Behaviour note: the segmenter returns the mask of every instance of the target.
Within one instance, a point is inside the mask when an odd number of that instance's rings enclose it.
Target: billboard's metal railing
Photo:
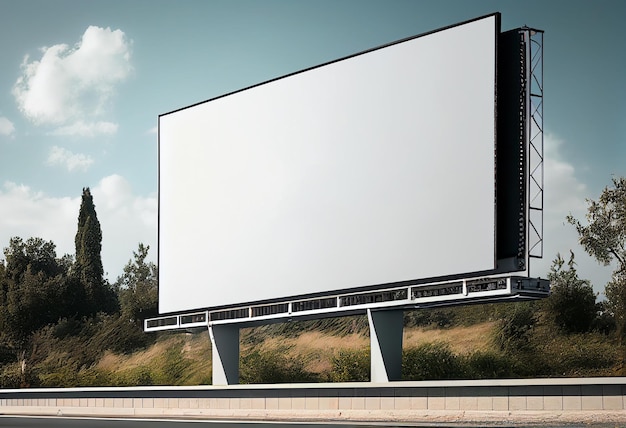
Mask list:
[[[348,315],[364,313],[369,309],[381,310],[425,308],[511,300],[525,300],[546,297],[549,293],[549,281],[542,279],[512,276],[490,277],[455,280],[361,292],[356,292],[306,299],[297,299],[268,304],[252,304],[247,306],[164,316],[145,320],[144,328],[146,332],[169,330],[185,330],[210,327],[208,325],[229,324],[257,325],[280,321]]]

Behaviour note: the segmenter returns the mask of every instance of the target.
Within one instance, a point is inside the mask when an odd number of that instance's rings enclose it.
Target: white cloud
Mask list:
[[[8,119],[5,117],[0,116],[0,135],[8,136],[12,136],[14,134],[15,130],[14,124]]]
[[[136,250],[139,242],[150,245],[149,260],[156,261],[156,239],[157,201],[155,195],[147,196],[136,195],[126,179],[117,174],[103,178],[96,186],[91,188],[103,234],[102,249],[102,257],[104,269],[110,281],[114,281],[122,272],[124,266],[132,256],[132,251]],[[46,240],[51,240],[57,245],[57,256],[75,253],[74,242],[81,197],[81,189],[77,189],[77,197],[51,197],[25,186],[6,181],[0,189],[0,248],[8,246],[10,237],[19,236],[25,239],[32,237],[40,237]]]
[[[121,274],[124,266],[132,256],[132,251],[136,250],[139,242],[150,245],[150,255],[152,260],[156,261],[157,213],[157,195],[141,196],[135,194],[129,182],[123,177],[119,175],[111,175],[102,179],[97,186],[91,189],[99,220],[101,224],[103,236],[103,262],[106,271],[110,273],[109,277],[112,281]]]
[[[49,133],[52,135],[65,136],[93,137],[98,135],[115,134],[118,128],[117,124],[110,122],[96,122],[86,123],[82,121],[78,121],[70,125],[60,127]]]
[[[86,171],[94,161],[90,156],[83,154],[76,154],[66,149],[57,146],[53,146],[50,151],[47,160],[47,165],[61,165],[67,168],[67,170],[71,172],[75,170],[79,170]]]
[[[157,134],[158,132],[158,126],[156,126],[151,128],[145,133],[150,134]]]
[[[553,212],[563,213],[567,214],[586,210],[586,204],[585,199],[588,192],[586,185],[579,180],[576,176],[575,167],[564,159],[561,153],[564,142],[551,134],[545,135],[545,152],[544,156],[545,162],[545,179],[547,186],[545,193],[545,202],[549,209]]]
[[[71,223],[76,222],[81,197],[72,198],[68,197],[55,198],[49,197],[26,186],[6,181],[0,189],[0,244],[2,248],[8,246],[10,237],[18,236],[27,239],[31,237],[40,237],[46,240],[52,240],[57,246],[57,254],[60,256],[66,253],[74,253],[73,245],[75,232],[71,232],[72,228]]]
[[[544,248],[543,259],[531,259],[531,275],[536,276],[546,277],[552,263],[558,252],[565,258],[569,257],[569,250],[574,251],[579,277],[591,280],[597,292],[602,290],[610,278],[611,269],[600,265],[596,261],[586,254],[578,242],[578,236],[575,228],[566,221],[566,216],[572,214],[576,219],[584,220],[587,209],[586,198],[596,199],[598,195],[590,195],[587,186],[577,177],[575,166],[566,160],[562,153],[562,149],[568,143],[551,134],[546,134],[544,142],[545,151],[544,156],[545,185],[544,196]]]
[[[31,61],[29,56],[25,57],[21,67],[22,74],[15,83],[12,91],[19,108],[25,116],[38,125],[49,125],[61,127],[61,135],[69,135],[72,130],[77,133],[70,135],[90,136],[99,133],[110,133],[113,128],[109,126],[87,126],[91,131],[85,135],[85,123],[93,122],[98,123],[95,119],[106,113],[108,103],[114,93],[116,85],[125,80],[132,70],[130,63],[130,43],[122,31],[90,26],[76,45],[72,47],[62,44],[41,48],[42,54],[40,59]]]

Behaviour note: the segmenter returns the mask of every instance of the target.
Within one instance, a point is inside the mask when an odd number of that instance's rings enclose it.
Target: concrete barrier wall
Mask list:
[[[545,379],[460,381],[392,382],[383,384],[359,383],[331,384],[239,385],[230,386],[102,388],[0,390],[0,414],[149,417],[183,417],[279,420],[352,420],[375,421],[444,422],[626,422],[626,378]]]

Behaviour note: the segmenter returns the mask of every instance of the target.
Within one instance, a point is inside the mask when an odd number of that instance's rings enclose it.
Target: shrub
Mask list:
[[[585,334],[574,334],[567,336],[555,336],[550,340],[546,340],[537,354],[538,364],[542,366],[542,372],[553,375],[562,376],[585,376],[613,374],[612,369],[619,365],[620,359],[618,348],[605,340],[603,336],[591,333]]]
[[[360,350],[340,350],[332,359],[332,370],[329,376],[332,382],[365,382],[370,380],[370,350],[367,348]]]
[[[243,356],[240,362],[240,382],[246,384],[263,384],[280,383],[303,382],[311,382],[317,380],[316,375],[305,370],[303,364],[299,359],[288,356],[285,349],[278,349],[274,350],[261,351],[255,350]]]
[[[154,382],[151,371],[148,367],[140,366],[118,373],[112,374],[110,383],[115,386],[149,386],[154,384]]]
[[[461,378],[465,375],[461,359],[455,355],[447,344],[443,343],[426,343],[414,348],[408,349],[403,352],[402,365],[402,374],[404,380],[423,380],[446,379],[454,379]]]
[[[82,323],[74,318],[63,318],[57,322],[57,324],[53,325],[51,335],[56,339],[63,339],[69,336],[74,336],[79,335],[82,327]]]
[[[579,278],[575,266],[574,255],[572,251],[567,269],[563,269],[565,262],[559,254],[554,261],[548,278],[551,282],[551,294],[545,302],[546,314],[558,328],[567,333],[577,333],[586,332],[590,330],[597,316],[598,308],[596,304],[596,297],[590,282]]]
[[[177,346],[173,346],[170,348],[161,356],[161,360],[158,364],[159,370],[151,375],[151,379],[155,385],[176,385],[180,384],[186,369],[190,364],[189,360],[185,358],[182,353],[182,343]]]
[[[22,373],[20,364],[15,363],[13,364],[9,364],[1,367],[0,376],[0,388],[21,388],[36,387],[41,385],[41,381],[37,371],[32,369],[28,370],[23,375]]]
[[[19,388],[21,385],[21,372],[20,368],[18,364],[10,364],[3,367],[3,369],[0,373],[0,388]]]
[[[477,351],[466,357],[464,362],[465,366],[465,370],[468,378],[483,379],[510,378],[515,376],[517,366],[516,361],[506,355],[489,351]]]
[[[106,350],[110,350],[116,353],[128,354],[140,349],[144,349],[155,341],[155,335],[148,334],[144,333],[142,328],[138,324],[127,319],[123,315],[115,315],[103,316],[97,322],[97,330],[90,341],[91,347],[99,351],[99,355]]]
[[[431,327],[446,328],[457,324],[457,313],[456,308],[446,308],[442,309],[418,309],[404,312],[404,325],[411,327]]]
[[[14,350],[5,343],[0,342],[0,367],[5,364],[13,363],[16,362],[16,357],[15,350]]]
[[[529,303],[516,303],[500,320],[494,332],[494,342],[501,351],[512,354],[517,354],[520,352],[527,352],[531,350],[532,346],[532,333],[537,320],[535,314],[534,306]]]
[[[53,370],[46,370],[41,376],[41,384],[45,387],[52,387],[63,388],[80,386],[79,373],[79,368],[75,362],[69,362],[68,360],[67,364],[58,366]]]

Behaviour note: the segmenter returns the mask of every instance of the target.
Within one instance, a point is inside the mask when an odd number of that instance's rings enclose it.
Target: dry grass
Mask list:
[[[315,373],[322,373],[332,370],[332,358],[342,349],[360,349],[369,346],[369,338],[358,334],[353,334],[345,336],[340,336],[328,335],[319,331],[307,331],[295,337],[286,337],[281,335],[275,336],[265,337],[263,341],[259,343],[251,345],[242,345],[241,352],[244,353],[249,352],[255,349],[262,351],[264,350],[273,351],[279,350],[286,353],[290,357],[301,360],[304,364],[306,370]]]
[[[369,346],[369,338],[362,336],[364,335],[354,334],[343,336],[329,336],[319,332],[305,332],[294,340],[294,345],[303,351],[322,349],[333,351],[340,349],[357,349]]]
[[[491,347],[491,332],[494,327],[494,322],[486,322],[469,326],[461,326],[448,329],[429,329],[419,328],[405,329],[403,337],[403,347],[408,348],[415,347],[424,343],[441,342],[449,344],[453,352],[463,355],[476,351],[485,351]]]
[[[191,361],[184,376],[186,385],[204,382],[211,371],[211,344],[207,333],[193,334],[181,334],[163,337],[146,350],[129,355],[118,355],[107,351],[97,365],[98,369],[113,373],[118,373],[136,368],[157,365],[159,357],[173,347],[181,347],[181,356]],[[299,359],[303,362],[307,371],[320,374],[332,370],[332,359],[341,350],[347,349],[352,350],[369,348],[369,337],[362,334],[352,334],[344,336],[329,335],[319,331],[306,331],[295,337],[286,337],[281,335],[265,337],[259,342],[254,344],[241,343],[241,353],[245,354],[254,350],[286,352],[288,356]],[[407,328],[404,332],[403,345],[406,348],[414,347],[427,342],[441,342],[448,343],[454,353],[467,354],[474,351],[488,349],[490,345],[490,332],[493,327],[492,321],[468,327],[459,327],[444,329]]]
[[[181,337],[177,335],[168,337],[158,341],[147,349],[128,355],[123,355],[115,354],[110,351],[106,351],[104,355],[97,364],[96,368],[106,371],[117,372],[149,365],[153,362],[168,349],[180,343]]]
[[[185,334],[184,339],[184,343],[182,351],[185,357],[195,361],[200,360],[205,360],[209,358],[211,354],[211,345],[208,333],[200,333],[198,334]]]
[[[123,356],[117,355],[110,351],[106,351],[105,353],[98,363],[97,362],[96,368],[101,370],[108,371],[114,371],[121,366],[121,361],[123,358]]]
[[[305,332],[293,340],[293,350],[300,358],[304,360],[306,369],[314,373],[320,373],[329,372],[332,368],[332,358],[342,349],[362,349],[369,346],[369,338],[363,336],[358,334],[353,334],[345,336],[329,336],[319,332]]]

